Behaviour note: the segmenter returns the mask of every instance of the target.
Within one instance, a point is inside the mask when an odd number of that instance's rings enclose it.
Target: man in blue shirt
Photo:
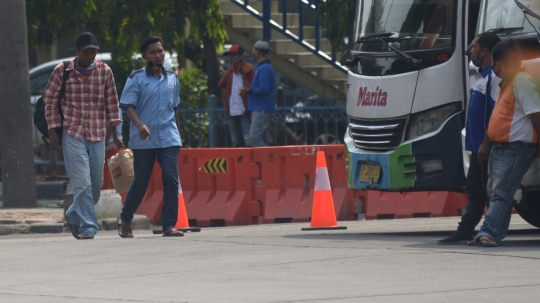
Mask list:
[[[258,65],[250,88],[240,90],[249,93],[248,98],[248,110],[252,112],[251,120],[252,120],[250,131],[250,142],[252,147],[269,146],[268,129],[271,114],[275,112],[275,97],[276,93],[275,72],[268,58],[270,47],[267,41],[257,41],[253,48],[253,56]]]
[[[178,78],[174,72],[163,67],[165,57],[164,42],[161,37],[151,36],[143,40],[140,49],[142,56],[147,62],[147,67],[134,71],[128,78],[121,97],[120,106],[126,113],[131,122],[129,147],[133,150],[135,176],[126,198],[122,212],[118,219],[118,232],[120,237],[127,238],[133,237],[131,221],[146,192],[156,159],[156,157],[162,169],[162,175],[164,194],[161,221],[163,228],[163,236],[183,236],[182,232],[175,229],[177,219],[179,179],[178,156],[181,145],[181,140],[177,124],[177,108],[180,103]]]
[[[471,46],[470,53],[472,63],[480,69],[477,73],[471,86],[466,128],[465,149],[471,152],[467,177],[466,190],[468,197],[468,202],[465,213],[462,217],[457,230],[450,236],[437,242],[439,245],[464,244],[473,239],[474,229],[481,219],[488,200],[487,191],[487,160],[489,156],[489,151],[479,150],[485,138],[492,111],[500,89],[499,84],[501,80],[493,73],[491,63],[491,52],[494,46],[501,41],[497,34],[487,32],[479,35],[475,38]]]

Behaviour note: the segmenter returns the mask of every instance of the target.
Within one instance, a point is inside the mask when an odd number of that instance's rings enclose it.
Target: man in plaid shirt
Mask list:
[[[65,86],[65,91],[61,104],[61,108],[64,118],[62,122],[59,114],[58,97],[62,83],[64,64],[60,63],[55,69],[48,82],[44,96],[45,111],[49,130],[49,141],[52,148],[56,149],[61,144],[63,152],[66,170],[73,188],[74,202],[67,211],[65,217],[74,237],[78,239],[93,239],[98,230],[95,206],[99,200],[103,179],[103,170],[105,158],[105,142],[106,126],[110,124],[113,134],[114,141],[119,148],[124,148],[123,143],[119,138],[115,127],[122,122],[119,116],[119,103],[113,74],[109,66],[95,58],[99,47],[98,40],[92,33],[84,32],[77,37],[75,49],[77,57],[72,60],[67,70],[70,74]],[[63,126],[63,134],[61,138],[57,135],[55,129]]]

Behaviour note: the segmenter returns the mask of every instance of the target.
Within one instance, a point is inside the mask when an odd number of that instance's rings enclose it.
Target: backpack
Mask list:
[[[48,126],[47,121],[45,115],[45,105],[43,101],[43,95],[37,100],[34,115],[34,124],[42,135],[42,139],[47,147],[49,146],[49,141],[48,143],[49,135]],[[67,67],[70,65],[70,61],[64,61],[64,66],[63,77],[61,87],[59,94],[58,103],[58,112],[60,116],[61,123],[63,123],[64,116],[63,115],[61,105],[61,101],[64,95],[67,80],[69,79],[70,71],[67,71]],[[62,127],[58,128],[54,128],[61,142],[62,134]]]

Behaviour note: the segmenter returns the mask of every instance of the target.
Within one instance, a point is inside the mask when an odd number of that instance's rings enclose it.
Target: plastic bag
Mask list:
[[[122,149],[115,155],[111,157],[108,161],[108,165],[111,175],[113,182],[114,187],[117,193],[122,193],[128,191],[134,178],[133,157],[133,152],[129,149]]]

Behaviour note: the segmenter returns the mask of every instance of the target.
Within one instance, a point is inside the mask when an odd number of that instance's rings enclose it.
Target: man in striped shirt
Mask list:
[[[517,46],[511,42],[503,42],[496,45],[492,52],[493,72],[502,79],[501,89],[491,116],[486,138],[480,147],[480,151],[490,149],[488,164],[488,194],[491,201],[483,224],[475,239],[467,244],[485,247],[492,247],[500,245],[500,241],[505,238],[509,226],[514,196],[523,177],[530,167],[538,150],[538,134],[540,130],[540,97],[538,91],[538,85],[533,78],[521,68],[521,54]]]
[[[77,57],[72,60],[67,70],[70,74],[65,86],[65,92],[61,101],[61,111],[63,115],[63,122],[59,113],[58,98],[63,79],[64,64],[60,63],[53,72],[47,85],[44,98],[46,117],[49,129],[49,141],[53,150],[62,145],[66,170],[73,188],[74,202],[67,211],[65,216],[73,235],[77,239],[93,239],[98,230],[98,226],[95,207],[100,197],[100,191],[103,181],[103,170],[105,158],[105,142],[106,126],[111,125],[114,141],[119,148],[123,148],[123,143],[118,137],[116,126],[122,122],[119,116],[119,103],[113,74],[109,66],[95,58],[99,47],[98,40],[92,33],[84,32],[77,37],[75,49]],[[63,127],[61,139],[57,134],[55,129]]]

